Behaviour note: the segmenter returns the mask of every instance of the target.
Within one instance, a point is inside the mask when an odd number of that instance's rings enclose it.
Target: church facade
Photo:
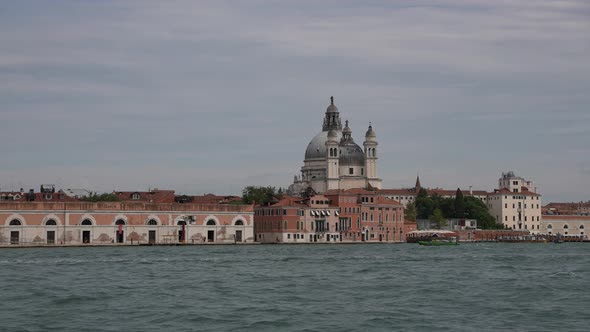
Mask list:
[[[333,96],[331,102],[326,111],[323,120],[322,131],[311,140],[306,149],[304,162],[300,176],[295,176],[294,182],[289,189],[289,194],[298,194],[310,187],[316,193],[323,193],[329,190],[343,190],[355,188],[361,188],[368,189],[373,188],[380,189],[382,181],[377,174],[377,148],[378,144],[376,134],[371,124],[366,131],[362,149],[354,140],[347,120],[343,129],[338,108],[335,106]]]

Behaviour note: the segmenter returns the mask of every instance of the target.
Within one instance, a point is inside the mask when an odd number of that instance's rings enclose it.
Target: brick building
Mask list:
[[[301,198],[288,196],[271,205],[254,207],[254,229],[256,241],[266,243],[299,243],[336,242],[404,242],[405,237],[403,207],[399,202],[380,196],[375,192],[362,189],[350,189],[346,190],[329,190],[323,195],[315,195],[305,198]]]

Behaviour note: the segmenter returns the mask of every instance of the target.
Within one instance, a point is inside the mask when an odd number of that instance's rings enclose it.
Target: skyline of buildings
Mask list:
[[[362,148],[354,142],[348,120],[343,128],[339,112],[332,97],[324,115],[322,130],[307,146],[300,177],[296,177],[284,196],[264,204],[242,204],[240,196],[194,195],[179,194],[169,189],[156,189],[145,191],[128,191],[114,190],[105,200],[97,202],[83,201],[93,194],[89,189],[60,189],[52,185],[40,185],[39,192],[22,188],[17,192],[0,192],[0,232],[0,244],[18,245],[22,243],[45,244],[139,244],[212,243],[313,243],[404,242],[419,229],[417,221],[406,220],[404,208],[415,201],[420,191],[425,188],[431,195],[454,199],[458,191],[453,189],[427,189],[417,175],[414,188],[381,188],[381,180],[377,175],[378,143],[374,129],[369,125]],[[462,195],[478,198],[498,223],[513,231],[545,234],[558,230],[566,235],[585,235],[587,221],[584,217],[552,219],[543,223],[541,194],[535,183],[509,171],[502,174],[493,191],[475,189],[461,190]],[[470,240],[481,238],[463,217],[454,222],[453,231],[459,231]]]

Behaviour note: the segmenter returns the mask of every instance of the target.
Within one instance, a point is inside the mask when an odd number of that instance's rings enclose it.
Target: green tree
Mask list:
[[[465,217],[465,206],[464,197],[461,190],[458,187],[457,189],[454,201],[454,217],[461,219]]]
[[[455,215],[455,210],[454,199],[450,198],[443,198],[440,202],[440,204],[436,207],[440,208],[446,218],[453,218]]]
[[[432,198],[428,196],[427,189],[421,188],[416,198],[415,205],[416,205],[417,217],[419,219],[428,219],[433,212],[435,207],[434,202]]]
[[[89,196],[81,198],[82,201],[91,202],[116,202],[121,201],[119,197],[112,193],[105,193],[98,195],[95,193],[91,193]]]
[[[429,218],[431,221],[436,223],[439,229],[444,227],[447,226],[447,222],[443,215],[442,211],[438,208],[435,208],[432,215]]]
[[[405,220],[414,221],[416,221],[417,214],[416,207],[414,202],[412,202],[407,205],[404,211],[404,216]]]
[[[242,191],[242,199],[243,203],[248,204],[266,204],[271,203],[277,200],[282,198],[282,193],[279,193],[275,187],[269,186],[265,187],[261,186],[246,186]]]
[[[465,209],[465,217],[471,219],[476,219],[478,224],[478,228],[485,229],[503,229],[503,225],[497,223],[494,217],[490,214],[487,206],[479,199],[472,196],[464,197]]]

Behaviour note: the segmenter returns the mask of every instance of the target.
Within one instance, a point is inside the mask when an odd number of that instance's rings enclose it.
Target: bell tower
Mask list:
[[[334,129],[330,129],[327,134],[326,149],[326,165],[327,175],[326,173],[327,186],[326,190],[335,189],[339,189],[339,149],[338,136]]]
[[[376,134],[372,127],[370,123],[365,136],[365,140],[363,144],[364,148],[365,158],[365,168],[367,183],[369,186],[380,189],[381,187],[381,180],[377,176],[377,149],[378,143],[376,138]]]

